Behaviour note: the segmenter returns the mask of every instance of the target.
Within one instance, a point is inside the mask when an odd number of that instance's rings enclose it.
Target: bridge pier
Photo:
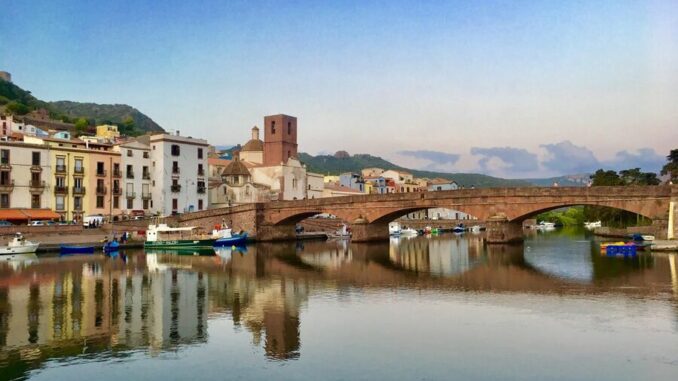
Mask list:
[[[523,228],[521,222],[511,221],[510,222],[506,216],[496,216],[489,218],[486,222],[486,239],[487,243],[494,244],[518,243],[524,240]]]
[[[256,227],[256,234],[253,238],[257,241],[275,241],[292,240],[296,240],[295,225],[265,225],[261,224]]]
[[[389,230],[388,223],[369,223],[361,218],[350,224],[352,236],[352,242],[365,242],[384,241],[388,241],[389,237]]]

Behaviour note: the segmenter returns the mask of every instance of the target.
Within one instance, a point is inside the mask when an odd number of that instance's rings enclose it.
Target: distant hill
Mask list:
[[[412,173],[415,177],[426,178],[440,178],[451,179],[455,181],[460,185],[467,187],[475,186],[479,188],[486,187],[507,187],[534,186],[530,182],[523,180],[504,179],[481,174],[465,173],[449,173],[415,170],[402,167],[394,164],[380,157],[364,154],[349,155],[341,152],[337,155],[323,155],[313,156],[306,153],[300,153],[299,158],[301,162],[307,165],[308,170],[326,175],[337,175],[344,172],[359,172],[362,168],[375,167],[386,169],[393,169],[406,171]]]
[[[72,119],[82,117],[94,120],[95,124],[124,124],[128,117],[132,119],[136,128],[143,132],[164,132],[164,129],[150,118],[135,108],[131,106],[123,104],[105,104],[83,103],[68,101],[57,101],[48,103],[59,113],[67,116]]]
[[[30,117],[31,113],[41,109],[47,110],[50,119],[60,122],[76,124],[79,119],[84,119],[91,126],[105,123],[118,125],[123,133],[134,135],[155,131],[160,132],[165,131],[150,118],[135,108],[124,104],[104,105],[66,101],[48,102],[39,99],[32,95],[30,91],[25,90],[13,83],[0,79],[0,110],[18,116]]]
[[[577,174],[573,175],[567,175],[548,178],[543,178],[521,179],[531,183],[538,186],[552,186],[555,182],[560,186],[580,186],[582,187],[587,186],[590,180],[590,174]]]

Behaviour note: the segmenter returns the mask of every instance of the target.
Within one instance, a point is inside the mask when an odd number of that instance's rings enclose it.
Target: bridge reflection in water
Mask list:
[[[579,233],[563,231],[547,238],[537,235],[529,238],[524,245],[503,246],[485,245],[482,236],[459,237],[452,235],[396,239],[389,243],[351,244],[343,241],[290,243],[262,243],[249,247],[246,252],[225,249],[216,256],[181,256],[172,254],[131,252],[124,258],[107,258],[99,256],[38,258],[29,256],[23,261],[0,262],[0,372],[11,377],[22,377],[31,369],[43,366],[46,361],[96,354],[97,358],[126,358],[134,350],[143,350],[151,356],[205,343],[209,340],[208,326],[211,320],[225,319],[250,333],[253,344],[271,360],[287,360],[299,357],[301,345],[300,320],[309,298],[315,294],[372,288],[493,292],[652,295],[671,292],[678,300],[678,279],[675,256],[642,256],[629,260],[618,260],[600,256],[597,245]]]

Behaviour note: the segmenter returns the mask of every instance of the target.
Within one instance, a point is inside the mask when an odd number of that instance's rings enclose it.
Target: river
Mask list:
[[[481,235],[453,235],[394,239],[386,243],[354,244],[338,241],[309,241],[293,243],[260,243],[241,250],[224,249],[216,255],[183,255],[129,251],[116,256],[27,256],[21,260],[0,261],[0,380],[213,380],[232,379],[261,380],[574,380],[675,380],[678,376],[678,255],[643,253],[634,258],[610,258],[600,255],[597,241],[580,230],[559,230],[547,233],[531,232],[522,246],[486,246]]]

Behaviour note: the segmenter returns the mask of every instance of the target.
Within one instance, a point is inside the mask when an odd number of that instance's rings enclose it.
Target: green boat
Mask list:
[[[212,248],[215,242],[214,238],[197,237],[193,231],[196,227],[170,227],[165,224],[149,225],[146,235],[147,237],[143,248],[152,249],[191,249]]]

